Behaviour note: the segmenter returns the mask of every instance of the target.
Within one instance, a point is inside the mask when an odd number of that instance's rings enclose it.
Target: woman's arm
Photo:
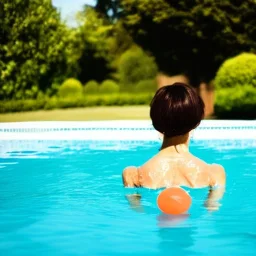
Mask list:
[[[138,168],[134,166],[130,166],[130,167],[125,168],[122,174],[122,178],[124,186],[127,187],[140,187],[139,177]]]
[[[212,165],[210,171],[210,180],[211,178],[210,188],[205,204],[206,208],[211,211],[215,211],[219,209],[220,205],[219,201],[223,198],[225,192],[226,182],[226,176],[224,168],[220,165]]]
[[[131,166],[126,168],[125,168],[122,175],[123,185],[126,187],[134,188],[135,187],[140,187],[138,175],[138,168],[133,166]],[[132,194],[127,194],[126,197],[127,200],[130,205],[131,209],[137,212],[142,212],[144,211],[142,206],[141,205],[141,195],[138,193],[134,193]]]

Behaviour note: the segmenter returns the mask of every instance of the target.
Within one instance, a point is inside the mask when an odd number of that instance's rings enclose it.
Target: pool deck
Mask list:
[[[44,110],[25,112],[9,113],[0,114],[0,122],[13,122],[36,121],[86,121],[109,120],[131,120],[129,119],[138,120],[149,120],[149,106],[110,106],[106,107],[103,106],[99,107],[78,108],[70,109],[66,109]]]

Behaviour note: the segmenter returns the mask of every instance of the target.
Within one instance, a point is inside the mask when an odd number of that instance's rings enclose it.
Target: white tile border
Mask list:
[[[28,122],[6,123],[0,123],[0,141],[3,140],[87,140],[122,141],[128,140],[143,141],[155,141],[159,138],[157,133],[152,126],[150,121],[121,120],[119,121],[96,121],[74,122],[57,122],[53,121],[45,122]],[[211,140],[240,139],[238,140],[249,139],[256,140],[256,120],[249,121],[241,120],[203,120],[198,128],[195,130],[193,138],[197,140]]]

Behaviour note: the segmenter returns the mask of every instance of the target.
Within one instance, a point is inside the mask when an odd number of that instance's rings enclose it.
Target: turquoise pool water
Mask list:
[[[102,142],[84,141],[22,142],[2,142],[0,165],[0,255],[154,255],[256,255],[256,194],[255,190],[256,178],[256,144],[251,141],[221,141],[217,142],[205,141],[193,141],[191,145],[191,151],[206,161],[220,163],[225,166],[227,173],[227,190],[218,211],[210,212],[203,206],[207,193],[206,189],[188,190],[193,198],[193,204],[188,215],[180,216],[175,218],[161,214],[156,205],[156,198],[159,191],[143,189],[137,190],[123,188],[121,180],[121,173],[123,168],[128,165],[140,165],[158,151],[160,144],[156,142]],[[127,198],[134,192],[141,194],[141,206],[131,207]],[[16,147],[7,147],[8,143],[16,143]]]

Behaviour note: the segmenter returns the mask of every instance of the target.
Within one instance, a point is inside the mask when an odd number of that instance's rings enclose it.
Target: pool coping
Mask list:
[[[112,120],[108,121],[58,121],[24,122],[0,123],[0,140],[71,140],[125,140],[152,141],[159,140],[159,134],[153,127],[150,120]],[[194,139],[205,140],[243,139],[251,139],[256,140],[256,120],[203,120],[199,126],[194,130],[193,137]]]

